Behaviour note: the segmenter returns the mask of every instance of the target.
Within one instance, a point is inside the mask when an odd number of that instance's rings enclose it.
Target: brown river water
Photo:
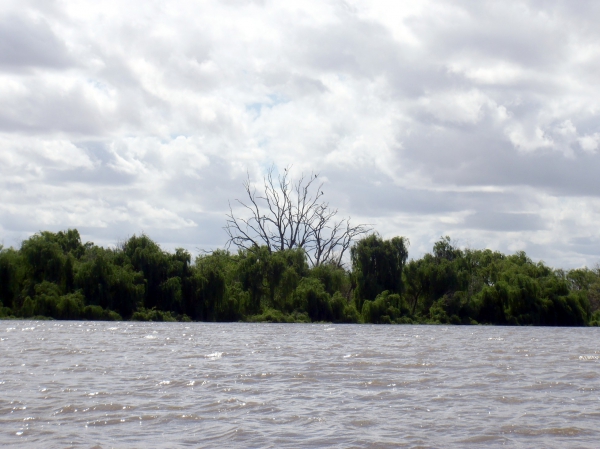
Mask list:
[[[600,329],[466,326],[396,326],[316,324],[170,323],[19,321],[0,321],[0,447],[128,447],[170,448],[175,447],[293,448],[512,447],[580,448],[600,447]]]

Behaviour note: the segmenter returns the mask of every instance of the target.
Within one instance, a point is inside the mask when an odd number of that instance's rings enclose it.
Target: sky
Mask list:
[[[36,231],[78,228],[84,240],[107,246],[116,245],[135,234],[146,233],[166,250],[182,247],[193,253],[223,247],[227,239],[224,227],[229,202],[244,198],[243,179],[259,183],[268,167],[290,167],[293,177],[318,171],[326,200],[353,223],[368,223],[383,237],[406,236],[410,242],[410,257],[418,258],[446,234],[461,248],[498,250],[508,254],[523,250],[532,258],[563,269],[600,263],[600,2],[594,0],[464,1],[250,0],[158,1],[3,0],[0,4],[0,243],[16,247]]]

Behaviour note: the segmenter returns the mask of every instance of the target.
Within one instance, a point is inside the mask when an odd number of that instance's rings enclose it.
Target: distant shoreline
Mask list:
[[[271,251],[266,247],[255,247],[232,253],[221,249],[191,260],[191,255],[181,248],[169,253],[145,235],[133,236],[117,248],[105,248],[81,241],[78,231],[73,229],[56,233],[43,231],[25,240],[19,248],[0,248],[0,319],[46,319],[104,321],[316,323],[414,324],[576,326],[598,326],[600,322],[600,268],[566,270],[550,268],[541,262],[535,263],[523,252],[507,255],[489,250],[459,249],[446,237],[435,243],[432,251],[419,259],[408,260],[408,252],[402,238],[385,240],[374,233],[358,241],[351,249],[352,265],[349,269],[331,264],[310,266],[302,249]]]

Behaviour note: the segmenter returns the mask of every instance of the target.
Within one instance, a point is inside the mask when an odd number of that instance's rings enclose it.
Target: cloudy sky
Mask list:
[[[556,267],[594,266],[600,259],[600,2],[592,0],[469,1],[248,0],[164,1],[3,0],[0,4],[0,242],[14,247],[39,230],[79,229],[85,240],[111,245],[143,231],[168,250],[180,246],[192,251],[220,247],[227,241],[223,228],[229,200],[242,197],[245,174],[258,181],[268,166],[293,166],[293,173],[320,171],[326,199],[354,222],[370,222],[383,237],[408,236],[412,258],[427,252],[441,235],[450,235],[461,246],[496,249],[509,253],[521,250]]]

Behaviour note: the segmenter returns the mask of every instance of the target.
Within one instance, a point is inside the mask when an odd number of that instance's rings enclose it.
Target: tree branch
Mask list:
[[[225,227],[228,237],[227,247],[234,245],[241,249],[248,249],[255,246],[266,245],[270,251],[302,248],[312,266],[330,263],[341,266],[343,257],[353,241],[357,236],[368,233],[371,229],[367,224],[352,226],[349,219],[334,220],[339,210],[330,208],[328,203],[323,200],[323,183],[317,183],[318,173],[311,172],[308,178],[302,174],[297,181],[291,181],[289,171],[291,167],[286,167],[283,172],[274,176],[276,169],[272,165],[263,178],[263,192],[257,194],[256,189],[251,187],[249,174],[243,184],[247,197],[247,201],[236,200],[246,215],[236,217],[230,203]]]

